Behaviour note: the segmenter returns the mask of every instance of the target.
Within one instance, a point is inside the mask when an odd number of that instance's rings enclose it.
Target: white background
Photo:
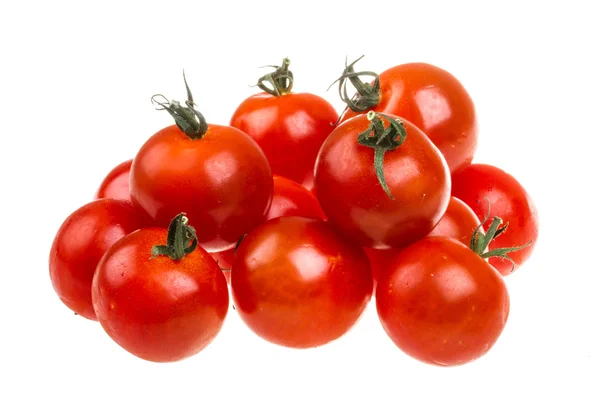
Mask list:
[[[552,409],[563,415],[598,415],[600,328],[597,239],[599,107],[598,23],[590,1],[433,3],[425,1],[305,2],[248,1],[244,3],[195,1],[185,4],[169,1],[134,3],[118,2],[4,2],[0,8],[0,170],[2,212],[0,288],[0,415],[50,414],[73,415],[357,415],[362,414],[449,415],[544,414]],[[184,100],[181,72],[184,67],[199,108],[211,123],[227,123],[238,102],[259,89],[249,87],[264,71],[260,65],[279,64],[284,55],[291,57],[296,90],[321,94],[342,110],[335,88],[325,90],[342,71],[346,54],[351,59],[366,54],[359,68],[379,71],[407,61],[427,61],[449,70],[461,80],[476,102],[481,137],[476,161],[496,164],[516,176],[531,194],[540,212],[540,242],[528,264],[506,279],[511,297],[511,311],[506,330],[490,353],[476,362],[457,368],[437,368],[409,359],[392,344],[378,323],[373,304],[354,329],[343,338],[317,350],[295,351],[267,344],[246,329],[232,309],[218,338],[198,356],[173,364],[153,364],[131,356],[111,341],[98,324],[74,315],[55,297],[48,274],[48,254],[53,235],[68,214],[91,199],[102,178],[114,165],[133,156],[141,144],[156,131],[172,122],[166,113],[155,111],[149,97],[156,93]]]

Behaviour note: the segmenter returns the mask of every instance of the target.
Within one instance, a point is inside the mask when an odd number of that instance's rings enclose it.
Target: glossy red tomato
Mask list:
[[[239,247],[234,261],[231,279],[232,296],[238,312],[249,328],[261,337],[273,343],[294,348],[308,348],[323,345],[341,337],[352,327],[362,314],[372,295],[372,280],[369,263],[364,251],[337,234],[326,221],[297,217],[280,217],[264,223],[245,237]]]
[[[451,171],[454,172],[470,164],[476,151],[478,130],[474,103],[468,92],[455,76],[442,68],[426,63],[413,62],[394,66],[380,73],[378,77],[378,87],[373,88],[374,81],[366,86],[364,94],[354,99],[355,104],[344,114],[342,120],[347,120],[359,113],[371,110],[395,115],[410,121],[423,131],[440,150],[447,162]],[[353,65],[349,65],[344,73],[342,82],[356,77]],[[346,103],[352,103],[351,97],[345,96]],[[352,111],[353,106],[356,111]]]
[[[130,200],[129,177],[132,160],[127,160],[114,167],[102,181],[95,195],[95,199],[104,198],[112,198],[117,199]]]
[[[207,124],[201,114],[196,111],[190,96],[185,109],[176,102],[159,104],[175,115],[176,123],[159,131],[144,143],[135,157],[131,168],[130,181],[131,200],[136,208],[147,213],[157,225],[166,227],[174,216],[185,211],[191,223],[196,224],[199,244],[208,251],[220,251],[233,247],[242,236],[264,220],[271,202],[273,189],[272,173],[267,159],[255,141],[242,131],[229,126]]]
[[[294,180],[308,188],[312,188],[314,164],[318,151],[326,137],[333,129],[332,123],[338,119],[338,113],[328,101],[321,97],[312,93],[291,91],[291,73],[287,67],[286,60],[274,73],[275,85],[267,92],[262,92],[251,96],[243,101],[235,111],[230,121],[230,125],[244,131],[257,142],[266,155],[275,174]]]
[[[472,235],[479,225],[480,222],[474,212],[463,202],[455,197],[451,197],[448,207],[442,218],[427,236],[444,236],[456,239],[468,247],[470,246]],[[369,257],[372,268],[374,280],[377,282],[387,266],[403,248],[396,248],[381,250],[366,248],[365,251]]]
[[[229,298],[227,283],[217,264],[205,250],[185,240],[180,247],[188,247],[185,252],[172,247],[168,251],[169,255],[156,253],[153,249],[157,246],[167,246],[168,229],[158,228],[143,228],[120,240],[110,248],[100,262],[93,280],[92,295],[94,308],[100,323],[111,338],[127,351],[143,359],[158,362],[172,362],[192,356],[206,347],[220,331],[228,310]],[[183,217],[179,217],[180,221],[183,226]]]
[[[405,130],[405,140],[398,148],[384,152],[382,172],[392,197],[386,193],[376,172],[374,161],[376,149],[358,143],[358,136],[369,128],[377,117],[386,118],[390,115],[373,116],[370,123],[368,115],[360,115],[339,125],[326,140],[321,149],[315,166],[315,189],[319,202],[328,219],[343,235],[362,246],[381,249],[405,246],[427,235],[441,219],[448,206],[450,198],[450,177],[447,165],[440,153],[426,136],[410,122],[402,120]]]
[[[444,366],[460,365],[476,359],[487,353],[501,335],[508,317],[510,304],[508,293],[501,274],[483,259],[457,240],[446,237],[427,237],[407,247],[395,257],[387,272],[378,283],[376,294],[376,305],[380,320],[387,334],[398,347],[407,354],[426,363]]]
[[[91,294],[92,281],[95,269],[102,256],[113,244],[123,237],[139,228],[139,219],[130,201],[103,198],[87,203],[70,214],[58,229],[51,246],[49,260],[49,271],[53,287],[62,302],[74,312],[91,320],[97,320],[93,308]]]
[[[273,175],[274,188],[272,204],[267,215],[266,220],[284,216],[297,216],[309,218],[326,219],[317,199],[311,191],[291,180],[277,175]],[[234,257],[235,249],[231,249],[224,251],[211,253],[212,256],[218,263],[223,270],[228,282],[230,279],[231,269]]]
[[[505,224],[509,224],[508,228],[490,243],[489,250],[507,247],[518,247],[531,242],[528,246],[511,254],[510,258],[514,261],[514,269],[511,261],[501,258],[490,258],[489,262],[501,273],[506,276],[523,264],[532,255],[538,236],[538,215],[536,207],[530,196],[521,184],[511,175],[497,167],[485,164],[472,164],[452,177],[452,194],[466,203],[483,220],[490,209],[490,222],[493,217],[500,217]],[[490,225],[488,221],[484,226]]]

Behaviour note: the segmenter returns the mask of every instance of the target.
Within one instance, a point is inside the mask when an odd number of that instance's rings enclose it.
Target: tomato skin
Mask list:
[[[297,216],[309,218],[326,219],[325,215],[313,193],[294,181],[277,175],[273,175],[273,179],[274,187],[272,203],[266,217],[266,220],[284,216]],[[211,253],[212,256],[223,270],[225,276],[230,283],[231,269],[235,253],[235,249],[229,249],[224,251]]]
[[[270,166],[264,154],[253,140],[243,132],[228,126],[210,125],[204,138],[193,140],[187,137],[175,124],[161,130],[151,137],[141,148],[135,157],[131,168],[130,183],[131,200],[136,208],[147,213],[156,226],[167,228],[171,220],[181,212],[185,212],[190,221],[197,229],[199,244],[208,251],[221,251],[233,247],[242,236],[264,220],[272,199],[273,181]]]
[[[315,168],[315,189],[319,202],[329,221],[346,237],[365,247],[381,249],[405,246],[427,235],[441,219],[449,204],[451,187],[448,167],[439,151],[423,133],[408,121],[404,120],[407,137],[403,144],[395,150],[386,152],[384,158],[384,173],[387,184],[395,199],[391,199],[379,185],[374,166],[374,150],[357,142],[358,134],[367,129],[369,122],[366,115],[359,115],[338,126],[325,141],[318,156]]]
[[[130,201],[129,180],[130,169],[133,161],[132,158],[119,164],[110,171],[103,180],[96,192],[94,199],[109,198],[120,199]]]
[[[455,239],[436,236],[423,239],[409,246],[396,256],[387,273],[378,283],[376,294],[377,313],[387,334],[400,349],[410,356],[426,363],[443,366],[461,365],[474,360],[486,354],[499,338],[507,322],[510,306],[509,296],[501,274],[466,246]]]
[[[309,93],[297,93],[291,92],[278,97],[264,92],[253,95],[244,100],[235,111],[231,118],[230,125],[244,131],[254,139],[263,150],[269,161],[274,174],[286,177],[308,188],[312,188],[314,164],[318,152],[323,142],[333,129],[332,125],[338,118],[338,114],[334,107],[322,97]]]
[[[496,216],[501,218],[505,224],[509,224],[507,230],[492,241],[489,246],[489,251],[498,248],[517,247],[532,241],[530,245],[522,249],[508,254],[515,263],[515,267],[512,271],[513,265],[510,261],[495,257],[489,258],[489,263],[497,269],[502,275],[506,276],[517,270],[533,253],[538,236],[539,221],[537,209],[529,194],[524,188],[513,176],[499,168],[488,164],[473,164],[453,175],[452,194],[469,205],[480,219],[484,219],[488,211],[488,200],[490,211],[490,220],[483,226],[489,226],[492,218]]]
[[[361,247],[352,244],[338,235],[326,221],[297,217],[279,217],[266,222],[246,236],[240,245],[235,257],[231,279],[232,298],[241,317],[251,330],[267,341],[292,348],[310,348],[326,344],[341,337],[352,327],[362,314],[372,296],[372,280],[368,259]]]
[[[91,289],[94,272],[97,265],[101,258],[108,249],[121,238],[138,229],[140,225],[139,218],[130,202],[122,200],[103,198],[87,203],[70,214],[60,226],[55,236],[50,250],[49,263],[49,270],[52,284],[55,291],[63,303],[74,312],[90,320],[97,320],[93,308],[91,294]]]
[[[444,236],[456,239],[468,247],[469,247],[474,230],[478,227],[480,222],[474,212],[463,202],[455,197],[451,197],[448,207],[441,220],[427,236]],[[365,251],[369,257],[375,282],[377,282],[387,266],[403,248],[396,248],[381,250],[366,248]]]
[[[150,259],[152,246],[166,244],[168,230],[160,228],[143,228],[120,240],[110,248],[100,262],[93,280],[92,292],[93,304],[98,320],[109,336],[125,350],[142,359],[157,362],[171,362],[188,358],[204,349],[220,332],[228,311],[229,299],[227,284],[223,275],[216,263],[200,246],[177,262],[166,256],[160,256]]]
[[[380,102],[370,110],[392,114],[409,120],[422,130],[440,150],[448,164],[451,172],[455,172],[471,163],[477,147],[478,128],[474,103],[468,92],[455,76],[443,69],[427,63],[415,62],[394,66],[380,73]],[[357,114],[349,110],[344,114],[343,121],[351,118]]]

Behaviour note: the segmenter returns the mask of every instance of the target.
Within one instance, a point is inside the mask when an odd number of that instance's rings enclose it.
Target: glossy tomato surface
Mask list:
[[[480,222],[473,211],[466,204],[455,197],[451,197],[448,207],[441,220],[427,236],[446,236],[457,240],[469,247],[473,233],[478,226]],[[365,250],[369,258],[371,263],[374,280],[378,281],[381,275],[385,272],[386,268],[389,264],[403,248],[397,248],[378,250],[379,249],[366,248]]]
[[[92,304],[91,291],[92,281],[96,266],[106,251],[121,238],[138,229],[140,225],[139,218],[130,202],[122,200],[104,198],[87,203],[70,214],[60,226],[51,245],[49,260],[49,270],[52,284],[55,291],[63,303],[77,314],[92,320],[97,320]]]
[[[273,343],[294,348],[308,348],[323,345],[339,338],[351,329],[362,314],[372,295],[372,279],[368,258],[362,249],[338,235],[326,221],[297,217],[280,217],[264,223],[244,238],[236,254],[232,270],[231,283],[232,295],[238,312],[249,328],[259,336]]]
[[[160,228],[145,228],[128,235],[110,248],[99,264],[93,281],[92,294],[94,309],[100,323],[111,338],[127,351],[142,359],[158,362],[170,362],[185,359],[203,350],[219,333],[227,314],[229,302],[227,283],[217,264],[207,252],[199,247],[178,261],[166,256],[151,257],[152,246],[167,244],[167,230]]]
[[[441,219],[449,204],[451,187],[448,167],[439,151],[423,133],[411,123],[403,120],[407,135],[403,144],[396,149],[385,153],[383,165],[385,179],[394,199],[390,198],[379,184],[374,165],[374,149],[358,143],[357,136],[368,128],[369,122],[366,115],[359,115],[339,125],[330,135],[322,146],[315,166],[315,191],[321,206],[328,219],[343,235],[362,246],[380,249],[405,246],[427,235]]]
[[[484,164],[473,164],[453,176],[452,194],[470,206],[479,218],[484,219],[490,208],[490,220],[483,226],[488,226],[494,217],[500,217],[505,224],[509,224],[507,230],[492,241],[489,246],[489,251],[498,248],[519,247],[531,241],[530,245],[522,249],[508,254],[515,264],[514,270],[511,261],[496,257],[489,258],[489,262],[505,276],[516,270],[529,259],[534,250],[538,236],[539,221],[537,209],[531,197],[522,185],[510,174],[495,166]]]
[[[270,166],[264,154],[253,140],[246,134],[230,126],[209,125],[208,130],[202,138],[191,140],[175,124],[156,133],[143,145],[134,159],[131,169],[130,182],[131,199],[135,207],[149,214],[156,226],[167,227],[173,217],[184,211],[197,230],[199,244],[208,251],[220,251],[232,248],[243,235],[264,221],[272,200],[273,182]]]
[[[101,183],[95,195],[95,199],[104,198],[112,198],[117,199],[130,200],[129,177],[132,160],[127,160],[114,167],[106,176]]]
[[[446,237],[427,237],[407,247],[395,257],[386,274],[379,280],[376,292],[376,305],[380,320],[387,334],[398,347],[407,354],[426,363],[443,366],[461,365],[479,358],[488,352],[502,333],[508,318],[510,305],[509,296],[501,274],[488,263],[459,241]]]
[[[299,184],[289,179],[277,175],[273,175],[274,188],[272,204],[267,215],[266,220],[284,216],[297,216],[309,218],[326,219],[317,199],[314,194]],[[217,260],[225,275],[228,281],[230,281],[231,269],[235,253],[235,249],[229,249],[224,251],[211,253],[212,257]]]
[[[266,155],[270,163],[274,174],[286,177],[308,188],[312,188],[314,164],[318,152],[323,142],[333,129],[332,123],[336,122],[338,116],[337,112],[327,100],[311,93],[298,93],[292,92],[278,96],[262,92],[251,96],[242,102],[233,114],[230,122],[231,126],[238,128],[252,137],[259,145]]]
[[[415,62],[394,66],[379,74],[380,84],[379,103],[368,110],[392,114],[409,120],[425,133],[443,154],[452,173],[470,164],[476,151],[478,130],[475,107],[472,98],[457,78],[449,72],[439,67],[426,63]],[[349,110],[344,116],[343,121],[351,118],[357,114]]]

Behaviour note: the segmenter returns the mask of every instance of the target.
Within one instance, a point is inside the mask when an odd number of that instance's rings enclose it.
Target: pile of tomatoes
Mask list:
[[[52,285],[62,302],[78,315],[99,322],[108,335],[125,350],[147,361],[168,362],[184,359],[200,352],[218,335],[229,311],[234,309],[251,330],[266,341],[292,348],[316,348],[341,337],[352,328],[373,298],[384,330],[401,351],[426,363],[448,366],[467,363],[484,355],[500,337],[509,315],[509,296],[503,279],[530,258],[538,236],[538,213],[527,192],[514,177],[495,166],[472,163],[479,139],[474,103],[462,84],[448,71],[427,63],[405,63],[378,73],[354,70],[358,60],[347,64],[336,83],[346,108],[340,115],[328,101],[313,93],[292,91],[294,77],[287,58],[256,84],[263,90],[240,102],[227,125],[210,124],[197,108],[184,75],[187,98],[183,103],[157,95],[152,97],[157,109],[168,112],[175,122],[149,137],[132,159],[114,168],[98,188],[95,199],[70,214],[59,228],[51,248],[49,263]]]

